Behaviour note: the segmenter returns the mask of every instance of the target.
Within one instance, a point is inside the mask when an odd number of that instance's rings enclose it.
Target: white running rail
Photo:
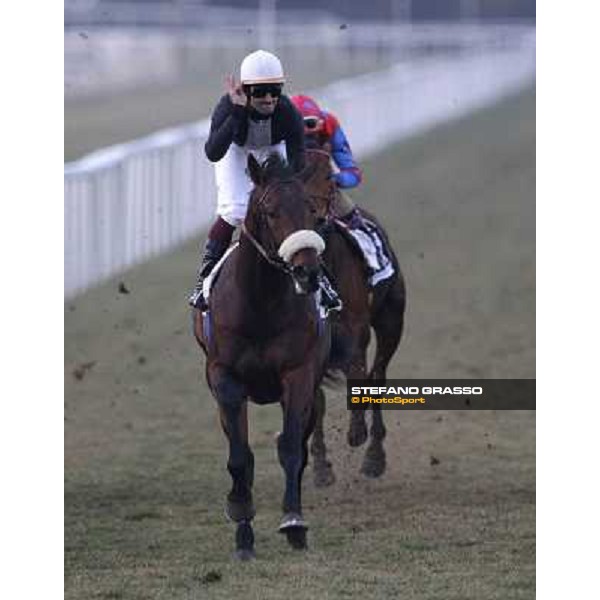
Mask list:
[[[196,234],[213,219],[216,195],[213,168],[204,155],[203,148],[210,122],[206,121],[162,131],[138,140],[98,151],[76,162],[65,165],[65,297],[69,298],[98,282],[152,256],[167,250]],[[339,116],[357,157],[362,158],[382,150],[388,145],[440,122],[457,117],[498,98],[531,84],[535,77],[535,34],[533,30],[513,47],[474,53],[466,52],[458,56],[426,59],[411,63],[403,63],[383,71],[337,82],[313,93],[316,99]]]

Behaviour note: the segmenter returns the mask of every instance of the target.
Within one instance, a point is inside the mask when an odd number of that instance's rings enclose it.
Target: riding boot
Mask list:
[[[319,280],[319,286],[321,293],[321,303],[327,313],[334,311],[341,311],[343,304],[341,299],[333,287],[329,279],[325,273],[321,273]]]
[[[204,280],[210,273],[217,263],[225,253],[227,247],[219,244],[213,240],[209,239],[206,243],[197,274],[197,281],[193,290],[188,300],[189,304],[193,307],[203,311],[207,310],[208,306],[203,294],[203,284]]]

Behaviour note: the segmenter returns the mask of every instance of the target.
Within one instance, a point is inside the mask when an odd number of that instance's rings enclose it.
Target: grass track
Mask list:
[[[202,361],[190,335],[185,296],[194,276],[197,240],[160,259],[141,266],[65,305],[65,598],[181,599],[194,598],[379,598],[480,600],[535,597],[535,414],[531,412],[386,412],[388,471],[380,481],[368,481],[357,474],[364,449],[351,450],[344,443],[347,419],[339,397],[330,396],[328,442],[338,482],[325,492],[312,487],[310,465],[305,478],[305,514],[311,526],[308,553],[295,554],[275,531],[279,521],[282,474],[276,459],[273,436],[281,425],[278,407],[252,408],[251,439],[256,458],[257,561],[239,566],[231,561],[233,530],[221,514],[228,481],[224,440],[202,376]],[[535,95],[530,91],[487,110],[386,151],[365,164],[366,183],[354,196],[377,213],[387,225],[408,279],[409,303],[407,334],[392,365],[391,375],[454,377],[534,377]],[[119,281],[124,280],[131,294],[118,294]],[[431,455],[441,462],[431,467]]]

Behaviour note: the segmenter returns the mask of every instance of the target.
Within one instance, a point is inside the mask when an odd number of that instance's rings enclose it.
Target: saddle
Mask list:
[[[215,265],[209,274],[204,280],[202,289],[204,300],[208,303],[211,290],[218,277],[222,267],[232,252],[236,249],[240,242],[236,242],[229,247],[219,261]]]
[[[385,237],[381,232],[379,226],[368,218],[361,212],[364,226],[352,229],[344,222],[336,218],[330,219],[333,226],[348,242],[362,258],[366,269],[369,285],[373,287],[392,276],[395,271]]]

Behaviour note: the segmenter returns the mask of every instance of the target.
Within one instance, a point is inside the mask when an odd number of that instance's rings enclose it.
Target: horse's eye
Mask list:
[[[279,213],[276,211],[267,211],[267,216],[272,219],[276,219],[279,217]]]

